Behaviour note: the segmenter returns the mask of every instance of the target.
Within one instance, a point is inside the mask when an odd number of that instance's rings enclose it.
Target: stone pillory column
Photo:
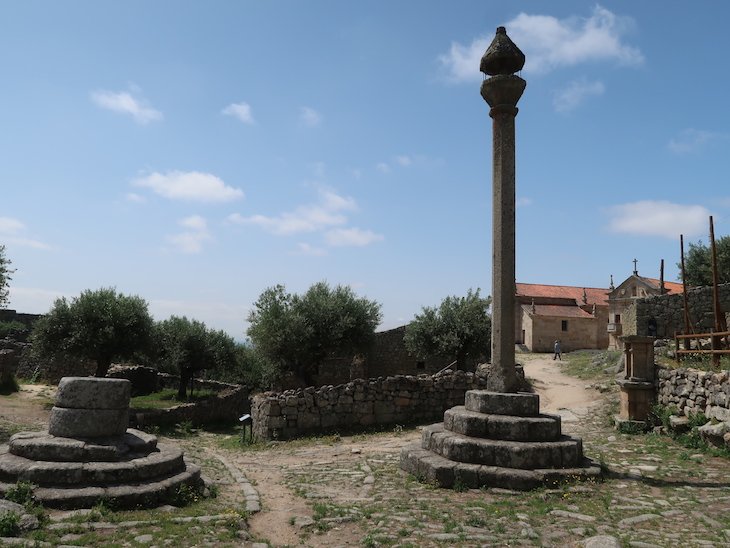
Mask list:
[[[525,62],[525,56],[507,35],[504,27],[498,27],[494,38],[481,60],[480,71],[489,76],[481,85],[481,95],[491,108],[489,113],[493,121],[493,196],[492,305],[492,367],[488,381],[488,390],[502,392],[513,392],[517,390],[517,380],[515,370],[515,137],[515,120],[518,110],[516,106],[526,87],[526,81],[513,73],[521,70]]]

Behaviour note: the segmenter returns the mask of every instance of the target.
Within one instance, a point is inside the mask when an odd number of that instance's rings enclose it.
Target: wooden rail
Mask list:
[[[713,356],[713,363],[717,362],[719,365],[719,357],[722,355],[730,355],[730,348],[716,348],[722,345],[722,338],[729,338],[725,340],[730,341],[730,331],[719,331],[717,332],[685,334],[675,334],[675,360],[679,363],[682,355],[692,354],[709,355]],[[697,339],[697,345],[700,346],[700,339],[704,338],[709,338],[711,343],[711,349],[705,350],[700,348],[694,349],[680,349],[680,340],[686,340]]]

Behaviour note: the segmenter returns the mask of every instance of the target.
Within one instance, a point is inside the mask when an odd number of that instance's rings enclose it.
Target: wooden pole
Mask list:
[[[681,269],[681,273],[683,288],[684,321],[685,325],[685,334],[690,334],[692,331],[688,307],[687,288],[686,281],[685,262],[683,236],[681,233],[680,236]],[[684,340],[685,351],[690,349],[690,339],[688,338]]]
[[[664,259],[661,259],[660,264],[660,285],[659,289],[660,291],[660,295],[661,295],[665,294],[666,290],[665,291],[664,276]]]
[[[714,232],[714,226],[713,217],[709,216],[710,232],[711,256],[712,271],[713,291],[714,325],[714,332],[721,332],[726,331],[725,319],[720,306],[719,293],[719,279],[717,263],[717,253]],[[711,340],[713,350],[720,347],[721,342],[719,337],[713,336]],[[712,354],[712,362],[713,366],[720,366],[720,354]]]

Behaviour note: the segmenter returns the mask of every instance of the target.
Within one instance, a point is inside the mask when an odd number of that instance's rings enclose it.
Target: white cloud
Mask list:
[[[532,205],[533,201],[531,198],[523,197],[521,197],[516,200],[516,207],[525,207],[531,205]]]
[[[16,219],[8,217],[0,217],[0,234],[16,234],[20,232],[25,229],[25,225],[20,221]]]
[[[676,138],[671,139],[667,145],[670,151],[676,154],[686,154],[696,152],[713,140],[724,137],[719,133],[703,130],[691,129],[684,129]]]
[[[337,247],[352,246],[362,247],[384,239],[383,235],[374,233],[373,231],[356,228],[341,228],[328,231],[325,235],[325,239],[328,245]]]
[[[605,90],[604,84],[599,81],[590,82],[584,79],[571,81],[567,87],[555,94],[553,104],[556,111],[564,113],[571,111],[578,107],[587,97],[602,95]]]
[[[176,247],[178,251],[185,253],[192,254],[201,253],[204,243],[212,239],[210,234],[207,229],[207,221],[201,215],[192,215],[179,220],[177,224],[189,230],[169,236],[168,241]]]
[[[681,234],[688,236],[700,235],[704,233],[710,213],[705,207],[697,205],[687,205],[677,204],[666,201],[651,201],[647,200],[613,206],[608,210],[612,218],[609,223],[609,230],[613,232],[647,236],[658,236],[675,239]]]
[[[545,73],[556,68],[589,62],[614,61],[621,65],[639,65],[645,60],[639,49],[622,43],[622,38],[633,26],[633,20],[628,17],[618,16],[597,4],[589,18],[574,16],[564,19],[558,19],[552,16],[521,14],[505,24],[509,36],[526,55],[525,72]],[[447,78],[453,82],[476,81],[483,77],[479,71],[480,60],[493,38],[493,35],[475,39],[468,46],[453,42],[448,53],[439,56],[438,60],[447,73]]]
[[[26,231],[26,225],[17,219],[9,217],[0,217],[0,244],[11,244],[23,247],[27,247],[46,250],[51,248],[48,244],[31,238],[26,237],[22,234]]]
[[[207,231],[186,231],[181,233],[175,234],[168,237],[168,241],[176,247],[179,252],[190,254],[196,254],[201,252],[203,248],[203,244],[212,238]]]
[[[315,127],[320,125],[322,120],[322,115],[313,108],[304,106],[300,110],[300,122],[309,127]]]
[[[307,243],[301,242],[297,244],[297,255],[312,256],[323,256],[327,254],[327,250],[313,246]]]
[[[318,231],[331,226],[343,225],[348,221],[343,212],[357,209],[356,203],[353,198],[340,196],[332,191],[324,189],[319,189],[319,202],[313,204],[303,205],[290,212],[285,212],[277,216],[254,215],[249,217],[245,217],[237,213],[230,215],[227,219],[231,222],[238,224],[251,224],[259,227],[268,232],[278,235],[288,235],[298,233]]]
[[[384,162],[379,162],[381,163],[376,164],[376,169],[380,172],[384,174],[387,174],[391,172],[391,168],[388,164]]]
[[[146,203],[146,198],[136,193],[127,193],[125,197],[127,201],[135,203]]]
[[[91,93],[91,100],[98,106],[105,109],[120,113],[128,114],[132,116],[136,122],[143,125],[156,120],[160,120],[164,117],[161,112],[147,105],[144,99],[134,97],[130,92],[116,92],[100,90]]]
[[[231,116],[246,124],[253,125],[255,121],[252,114],[250,105],[244,101],[240,103],[233,103],[224,108],[221,112],[225,115]]]
[[[202,217],[198,215],[193,215],[183,219],[179,221],[179,224],[184,227],[189,229],[201,231],[207,229],[207,224],[206,220]]]
[[[399,155],[401,156],[396,156],[395,161],[400,165],[404,167],[408,167],[409,166],[413,163],[412,159],[408,156],[404,155]]]
[[[245,195],[242,190],[228,186],[219,178],[209,173],[172,171],[164,174],[156,172],[144,177],[133,180],[131,185],[150,189],[157,194],[169,199],[186,201],[209,202],[227,202],[241,198]]]

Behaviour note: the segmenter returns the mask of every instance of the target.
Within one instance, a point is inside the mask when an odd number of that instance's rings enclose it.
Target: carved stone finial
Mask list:
[[[497,28],[495,37],[486,51],[481,60],[480,67],[480,71],[490,76],[514,74],[522,69],[525,63],[525,55],[514,43],[507,35],[505,27],[499,27]]]

